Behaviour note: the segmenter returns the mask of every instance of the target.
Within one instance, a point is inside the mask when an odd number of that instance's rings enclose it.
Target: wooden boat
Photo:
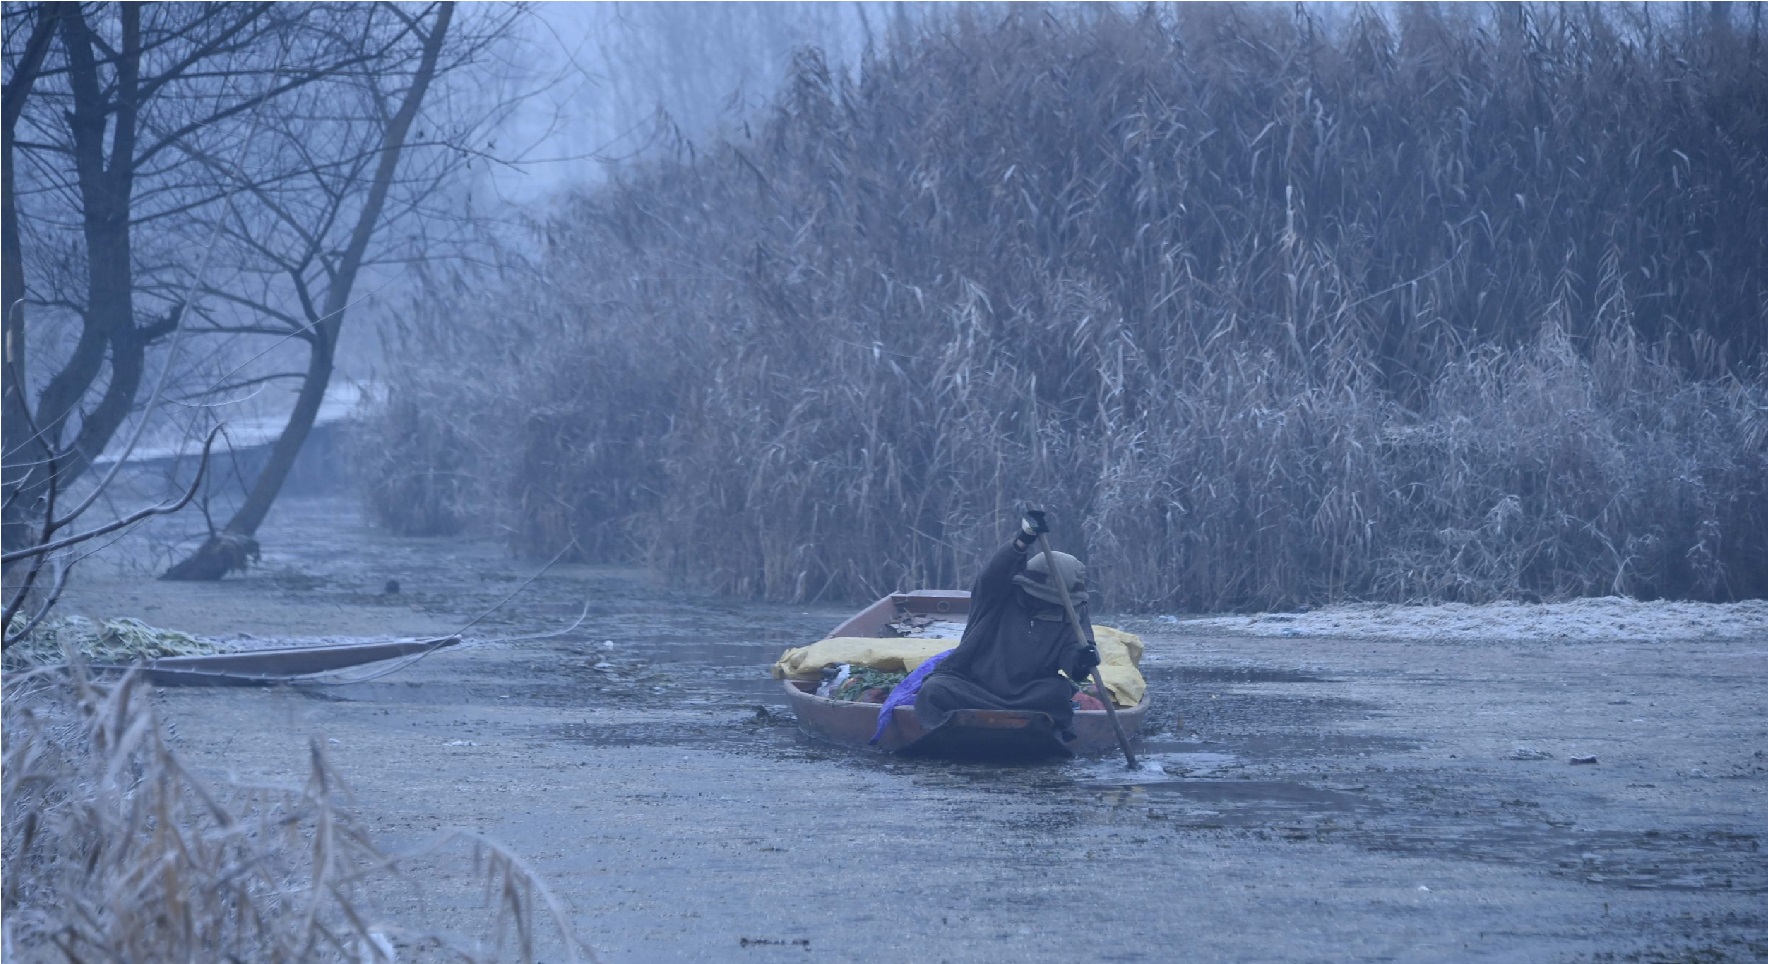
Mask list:
[[[458,635],[423,639],[381,641],[330,646],[301,647],[159,658],[145,662],[140,668],[147,681],[159,686],[266,686],[301,682],[323,673],[396,658],[421,655],[460,642]],[[93,671],[122,673],[133,667],[119,664],[95,664]]]
[[[922,725],[910,705],[893,708],[893,721],[876,745],[869,742],[878,722],[878,704],[833,700],[815,695],[818,680],[784,680],[787,698],[803,730],[809,735],[838,745],[911,755],[948,758],[1023,761],[1112,752],[1119,748],[1106,710],[1076,711],[1071,725],[1077,739],[1063,742],[1050,715],[1035,711],[961,710],[932,731]],[[919,590],[886,596],[838,626],[829,637],[893,638],[899,635],[890,625],[913,615],[961,624],[968,618],[969,592],[958,590]],[[1117,709],[1117,717],[1132,742],[1136,740],[1151,703],[1147,695],[1134,707]]]

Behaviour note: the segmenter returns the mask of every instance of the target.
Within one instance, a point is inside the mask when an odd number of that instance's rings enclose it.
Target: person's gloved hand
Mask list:
[[[1090,679],[1094,669],[1100,665],[1101,659],[1098,651],[1095,645],[1089,644],[1082,648],[1075,658],[1074,670],[1077,675],[1070,675],[1076,682],[1083,684]]]
[[[1023,514],[1021,525],[1022,540],[1028,543],[1035,542],[1039,534],[1046,533],[1050,531],[1045,512],[1041,510],[1027,509]]]

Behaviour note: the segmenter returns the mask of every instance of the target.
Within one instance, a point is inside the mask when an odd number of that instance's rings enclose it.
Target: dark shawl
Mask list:
[[[1084,644],[1076,640],[1062,608],[1031,597],[1012,580],[1023,571],[1029,556],[1010,542],[999,549],[980,572],[972,588],[968,621],[958,647],[926,681],[916,701],[916,714],[929,728],[943,722],[952,710],[962,708],[1035,710],[1052,714],[1059,726],[1066,727],[1071,718],[1074,686],[1056,674],[1060,671],[1075,672],[1082,647],[1093,642],[1084,597],[1075,601],[1077,614],[1088,637]]]

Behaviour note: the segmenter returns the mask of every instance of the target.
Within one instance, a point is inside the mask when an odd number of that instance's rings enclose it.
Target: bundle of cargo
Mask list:
[[[883,675],[873,677],[872,686],[884,685],[883,676],[894,675],[893,685],[926,660],[958,645],[957,635],[948,638],[832,636],[805,647],[787,649],[773,667],[772,674],[776,680],[817,680],[816,695],[846,700],[823,691],[822,683],[842,665]],[[1100,673],[1118,708],[1136,707],[1146,692],[1146,683],[1138,668],[1144,645],[1139,636],[1110,627],[1094,626],[1094,633],[1101,660]],[[961,623],[949,623],[961,633]]]

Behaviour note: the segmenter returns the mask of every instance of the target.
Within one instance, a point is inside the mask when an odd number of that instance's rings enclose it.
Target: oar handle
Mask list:
[[[1067,586],[1058,569],[1046,534],[1038,533],[1038,543],[1045,560],[1048,577],[1056,583],[1070,625],[1079,643],[1085,645],[1087,638],[1069,594]],[[1129,769],[1138,769],[1138,764],[1117,715],[1112,698],[1105,686],[1099,669],[1096,665],[1091,673],[1099,700],[1103,704]]]

